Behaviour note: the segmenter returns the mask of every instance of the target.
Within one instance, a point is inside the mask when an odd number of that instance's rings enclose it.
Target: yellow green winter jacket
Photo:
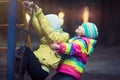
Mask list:
[[[69,38],[69,34],[65,32],[61,31],[63,30],[58,31],[54,31],[51,26],[49,22],[43,13],[41,7],[38,11],[33,14],[32,20],[32,24],[35,30],[40,37],[41,37],[40,40],[41,43],[39,47],[36,51],[34,51],[35,56],[37,57],[42,65],[42,68],[47,71],[49,72],[50,69],[56,69],[57,66],[61,59],[61,56],[55,53],[55,50],[52,50],[49,46],[49,44],[55,42],[59,43],[62,42],[66,42]]]

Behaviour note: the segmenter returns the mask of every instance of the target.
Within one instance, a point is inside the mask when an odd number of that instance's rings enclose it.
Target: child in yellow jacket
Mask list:
[[[54,42],[58,43],[62,42],[66,42],[69,38],[69,34],[63,31],[61,27],[63,23],[63,20],[56,15],[54,14],[43,15],[45,14],[43,13],[41,8],[40,8],[35,4],[33,2],[25,1],[23,2],[23,6],[29,10],[28,12],[33,13],[32,16],[32,23],[33,27],[38,35],[39,35],[41,39],[40,38],[41,43],[38,49],[34,51],[30,50],[31,49],[27,47],[23,48],[21,47],[16,54],[21,55],[23,49],[24,49],[24,52],[22,58],[23,56],[22,62],[23,66],[22,64],[21,78],[24,78],[24,74],[26,69],[28,73],[33,80],[43,80],[48,76],[51,69],[56,69],[57,65],[59,64],[61,60],[61,56],[59,54],[57,55],[55,54],[55,50],[53,50],[49,47],[49,43],[50,44]],[[19,74],[20,64],[19,60],[17,58],[16,63],[15,71],[18,75]]]

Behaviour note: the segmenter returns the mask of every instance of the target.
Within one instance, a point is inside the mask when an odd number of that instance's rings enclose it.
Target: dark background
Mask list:
[[[120,21],[120,1],[118,0],[35,0],[33,1],[39,5],[39,6],[43,8],[43,12],[46,14],[53,13],[58,14],[58,12],[63,11],[65,14],[64,20],[65,20],[63,27],[64,30],[70,33],[71,36],[74,36],[75,34],[74,30],[78,27],[77,26],[83,22],[82,18],[83,12],[84,7],[87,6],[89,7],[89,15],[90,13],[89,20],[90,22],[94,22],[97,26],[99,30],[98,44],[106,46],[119,46],[120,44],[120,38],[119,33],[120,25],[119,27]],[[8,16],[9,2],[0,2],[0,24],[8,24]],[[7,27],[3,26],[0,26],[0,38],[1,46],[6,46],[7,38]],[[22,7],[18,2],[17,15],[17,23],[23,23]],[[37,39],[36,33],[34,33],[33,29],[30,30],[32,30],[30,34],[31,34],[32,39],[35,38],[32,42],[36,42],[36,39],[39,43],[39,39]],[[24,36],[17,35],[17,37],[18,39],[18,36],[23,37],[25,36],[23,35]],[[21,30],[17,30],[18,35],[20,31]],[[23,41],[21,40],[23,39],[19,38],[19,41]],[[4,1],[2,0],[0,0],[0,1]],[[20,34],[22,34],[21,32]]]

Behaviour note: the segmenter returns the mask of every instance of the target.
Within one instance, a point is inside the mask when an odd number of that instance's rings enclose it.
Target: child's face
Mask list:
[[[85,35],[85,32],[83,26],[78,26],[78,27],[75,31],[78,37],[79,35],[79,37]]]

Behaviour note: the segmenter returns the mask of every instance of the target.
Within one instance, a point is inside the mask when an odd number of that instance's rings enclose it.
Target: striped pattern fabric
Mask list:
[[[93,23],[88,22],[84,22],[82,25],[84,28],[85,32],[85,36],[89,37],[90,38],[97,38],[98,34],[98,30],[96,25]]]
[[[85,69],[85,65],[87,60],[87,56],[89,56],[93,53],[94,49],[94,46],[96,42],[96,40],[84,37],[80,38],[74,37],[70,39],[69,42],[70,43],[60,43],[60,49],[59,51],[60,53],[68,55],[63,62],[63,63],[60,64],[57,70],[59,72],[65,73],[73,76],[77,79],[75,80],[80,80],[80,78]]]

